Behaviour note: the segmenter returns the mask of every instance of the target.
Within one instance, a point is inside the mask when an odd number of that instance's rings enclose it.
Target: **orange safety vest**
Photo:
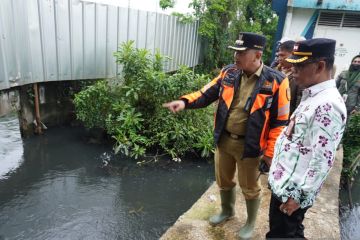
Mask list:
[[[244,152],[242,158],[254,158],[264,154],[269,157],[273,156],[275,142],[284,127],[288,124],[290,95],[289,82],[286,76],[280,72],[264,66],[261,75],[257,81],[251,96],[246,103],[244,111],[248,111],[249,113],[246,130]],[[205,107],[218,100],[218,105],[215,117],[214,135],[215,143],[217,144],[224,129],[232,102],[235,94],[239,87],[242,71],[236,68],[236,65],[232,64],[223,68],[218,76],[198,91],[181,97],[185,102],[187,109],[193,109]]]

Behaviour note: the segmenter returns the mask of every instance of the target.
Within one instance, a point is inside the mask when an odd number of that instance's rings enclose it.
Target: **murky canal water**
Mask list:
[[[214,181],[212,165],[205,162],[183,162],[179,164],[171,164],[166,167],[138,167],[134,161],[125,159],[118,160],[115,168],[106,171],[100,168],[104,159],[114,160],[120,156],[113,156],[111,147],[107,146],[90,144],[83,138],[85,132],[79,128],[55,128],[47,130],[44,136],[36,136],[22,140],[19,133],[16,116],[0,117],[0,239],[139,239],[158,239],[176,220],[182,213],[189,209],[192,205],[210,185]]]
[[[358,174],[355,179],[352,189],[352,198],[354,206],[352,210],[347,207],[342,207],[342,211],[340,223],[342,240],[360,240],[360,174]],[[348,204],[348,193],[343,189],[340,193],[340,199],[344,206]]]
[[[0,181],[5,178],[7,173],[15,169],[20,165],[23,160],[23,146],[19,127],[18,120],[15,115],[8,115],[10,116],[0,118]]]
[[[18,121],[15,115],[0,118],[0,240],[15,239],[111,239],[158,239],[176,220],[184,212],[197,200],[213,181],[213,166],[203,162],[183,162],[179,164],[173,163],[166,167],[138,167],[133,160],[123,159],[113,155],[111,147],[86,143],[84,130],[80,128],[57,128],[49,129],[44,136],[36,136],[23,140],[20,135]],[[340,225],[343,240],[360,239],[360,176],[358,176],[353,187],[353,200],[356,205],[351,212],[344,207]],[[113,168],[105,169],[101,168],[103,160],[109,160],[116,163]],[[343,190],[340,194],[342,203],[347,203],[347,193]]]

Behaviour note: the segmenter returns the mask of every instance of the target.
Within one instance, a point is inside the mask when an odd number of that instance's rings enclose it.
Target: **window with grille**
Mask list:
[[[345,14],[344,17],[343,23],[343,27],[347,27],[360,28],[360,14]]]
[[[328,12],[321,12],[318,23],[318,25],[323,26],[329,26],[340,27],[342,22],[343,14],[344,13]]]
[[[320,26],[342,27],[358,28],[360,28],[360,14],[354,13],[333,12],[321,12],[319,17],[318,24]]]

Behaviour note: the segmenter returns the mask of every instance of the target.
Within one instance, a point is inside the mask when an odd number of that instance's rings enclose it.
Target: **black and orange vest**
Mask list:
[[[274,146],[277,138],[280,134],[283,128],[288,124],[290,95],[289,82],[285,75],[264,65],[263,70],[247,103],[244,110],[249,112],[245,137],[245,142],[243,158],[253,158],[264,154],[269,157],[273,156]],[[185,101],[187,109],[193,109],[205,107],[218,100],[218,106],[215,114],[214,135],[215,144],[217,144],[224,129],[232,103],[235,94],[239,87],[242,71],[236,68],[236,65],[232,64],[223,68],[218,76],[198,91],[181,97],[181,99]]]

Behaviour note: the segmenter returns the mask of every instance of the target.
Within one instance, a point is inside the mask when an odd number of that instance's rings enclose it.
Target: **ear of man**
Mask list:
[[[326,66],[326,62],[322,60],[317,63],[316,73],[320,74],[321,73],[326,71],[327,70]]]
[[[261,51],[257,50],[256,53],[256,57],[257,59],[261,59],[263,54],[263,51]]]

